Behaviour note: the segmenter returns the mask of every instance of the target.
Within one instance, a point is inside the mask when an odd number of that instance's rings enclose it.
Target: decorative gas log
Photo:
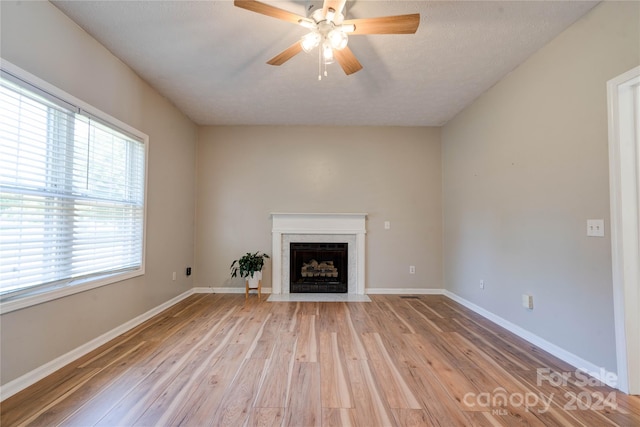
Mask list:
[[[338,277],[338,269],[334,265],[334,261],[323,261],[319,262],[314,259],[307,263],[303,263],[302,267],[301,272],[302,277]]]
[[[323,293],[343,293],[348,292],[348,244],[343,242],[290,242],[290,293],[312,293],[316,292]]]

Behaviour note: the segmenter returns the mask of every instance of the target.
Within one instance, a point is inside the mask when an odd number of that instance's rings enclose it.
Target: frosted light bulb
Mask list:
[[[333,48],[331,47],[330,43],[325,42],[323,45],[323,54],[324,64],[330,64],[334,62]]]
[[[343,32],[339,30],[335,29],[330,31],[327,37],[328,37],[329,41],[331,45],[334,49],[340,50],[344,49],[347,45],[348,41],[348,35]]]
[[[310,52],[314,48],[319,45],[321,37],[319,33],[314,31],[309,33],[302,37],[301,42],[302,49],[306,52]]]

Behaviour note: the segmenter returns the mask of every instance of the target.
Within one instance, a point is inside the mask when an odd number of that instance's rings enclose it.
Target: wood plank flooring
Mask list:
[[[629,397],[606,386],[589,384],[570,366],[444,296],[372,296],[371,303],[272,303],[243,295],[201,294],[192,296],[1,403],[0,422],[1,426],[302,426],[502,426],[521,425],[544,426],[640,426],[640,397]]]

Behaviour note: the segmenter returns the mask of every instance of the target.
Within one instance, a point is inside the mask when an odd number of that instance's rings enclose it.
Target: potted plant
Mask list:
[[[265,259],[269,258],[269,256],[259,252],[252,253],[247,253],[239,259],[233,261],[230,267],[231,271],[231,277],[237,277],[238,275],[248,279],[250,288],[255,288],[258,282],[262,277],[262,271]]]

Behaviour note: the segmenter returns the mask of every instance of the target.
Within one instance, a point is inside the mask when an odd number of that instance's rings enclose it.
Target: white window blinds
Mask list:
[[[139,269],[143,263],[144,232],[145,142],[80,110],[4,72],[2,72],[0,91],[0,294],[14,294],[42,286],[63,285],[76,280]]]

